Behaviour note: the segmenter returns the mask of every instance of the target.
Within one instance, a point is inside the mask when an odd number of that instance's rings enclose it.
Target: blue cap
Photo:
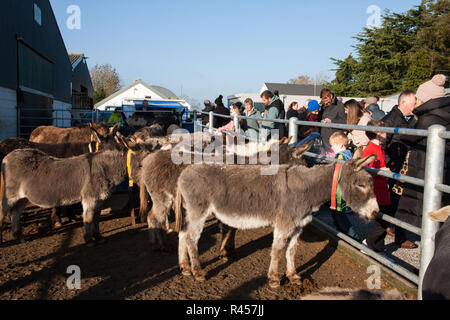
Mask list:
[[[314,100],[311,100],[308,104],[308,111],[312,112],[313,111],[320,109],[320,105],[319,105],[318,101]]]

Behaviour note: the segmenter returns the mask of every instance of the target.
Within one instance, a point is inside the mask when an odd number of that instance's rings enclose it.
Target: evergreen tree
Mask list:
[[[421,4],[403,14],[385,12],[382,25],[377,28],[365,28],[355,38],[358,42],[355,48],[357,55],[356,60],[351,55],[344,60],[331,58],[337,67],[335,79],[326,85],[340,96],[364,96],[375,95],[386,96],[400,91],[404,89],[417,89],[418,85],[428,80],[436,73],[449,73],[450,59],[449,51],[450,39],[449,27],[450,23],[450,1],[444,0],[423,0]]]

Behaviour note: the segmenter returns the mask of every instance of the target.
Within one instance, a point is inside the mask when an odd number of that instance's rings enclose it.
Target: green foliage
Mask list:
[[[95,104],[99,102],[107,97],[105,89],[102,87],[101,87],[94,91],[94,104]]]
[[[337,67],[335,79],[326,85],[340,96],[366,96],[373,95],[386,96],[400,91],[404,89],[416,89],[422,83],[430,79],[434,74],[441,73],[448,74],[450,70],[450,57],[449,53],[450,43],[450,0],[422,0],[421,4],[403,14],[385,12],[382,25],[377,28],[366,28],[354,37],[358,43],[354,47],[357,54],[357,59],[350,55],[344,60],[331,58]]]

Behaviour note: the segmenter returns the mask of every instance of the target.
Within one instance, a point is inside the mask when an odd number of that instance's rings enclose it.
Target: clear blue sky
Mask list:
[[[321,72],[329,75],[330,80],[334,78],[333,65],[329,57],[344,58],[354,51],[352,47],[356,42],[353,37],[365,27],[370,14],[366,13],[368,6],[377,5],[383,13],[386,8],[393,12],[404,12],[419,4],[421,0],[294,0],[290,1],[242,0],[238,1],[194,0],[50,0],[68,51],[84,53],[89,58],[88,66],[110,63],[119,72],[123,86],[140,77],[149,84],[167,87],[178,95],[182,93],[196,100],[213,99],[221,94],[225,97],[238,92],[258,92],[264,82],[285,82],[294,77],[303,74],[313,76]],[[78,5],[81,11],[81,29],[70,30],[65,24],[71,15],[66,11],[70,5]]]

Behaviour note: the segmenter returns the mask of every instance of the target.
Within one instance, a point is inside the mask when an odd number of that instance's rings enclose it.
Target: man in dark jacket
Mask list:
[[[438,124],[444,126],[448,132],[450,129],[450,97],[445,97],[445,92],[444,88],[445,80],[445,76],[441,75],[435,75],[433,79],[419,86],[416,96],[419,104],[424,103],[415,108],[414,113],[418,120],[414,127],[416,129],[427,129],[432,125]],[[416,186],[405,184],[396,215],[397,218],[417,226],[421,226],[422,216],[423,194],[423,188]],[[427,137],[413,136],[404,136],[400,139],[409,146],[411,150],[408,162],[408,170],[407,175],[421,179],[424,179],[425,172]],[[444,168],[444,184],[450,184],[450,170],[448,170],[450,163],[450,140],[446,140],[446,146]],[[450,204],[450,198],[448,194],[444,192],[442,202],[443,206]]]
[[[205,100],[204,103],[205,108],[201,111],[206,112],[214,111],[214,107],[211,102],[210,100]],[[202,114],[203,125],[206,125],[209,121],[209,115],[206,115]]]
[[[219,114],[230,116],[230,110],[224,106],[223,101],[222,103],[223,96],[221,95],[215,100],[215,104],[214,113]],[[231,119],[227,118],[215,116],[214,118],[214,122],[213,126],[217,129],[223,126],[229,122],[230,120]]]
[[[261,98],[266,107],[264,112],[263,117],[269,119],[283,119],[284,121],[285,115],[285,111],[283,102],[279,98],[279,97],[275,95],[270,91],[266,90],[261,94]],[[275,123],[271,121],[262,121],[262,128],[264,129],[265,137],[268,140],[271,136],[271,129],[279,129],[279,138],[285,137],[287,132],[285,125],[280,123]]]
[[[323,88],[320,94],[320,97],[324,105],[321,115],[321,122],[328,123],[338,123],[345,124],[347,119],[343,103],[337,99],[337,98],[329,89]],[[343,131],[338,129],[322,127],[320,132],[324,142],[328,144],[329,139],[332,134],[337,131]]]
[[[416,99],[415,92],[407,90],[400,94],[398,103],[382,120],[385,124],[386,127],[404,128],[408,128],[413,126],[416,120],[412,117],[413,111],[416,105]],[[386,154],[388,158],[385,165],[394,173],[407,173],[401,172],[408,150],[408,147],[401,141],[399,135],[388,135],[386,145]],[[392,208],[392,212],[396,213],[401,194],[400,190],[397,186],[397,180],[389,179],[388,181]],[[395,226],[395,242],[403,248],[414,248],[415,244],[406,239],[405,229]],[[388,231],[392,236],[392,232],[389,227]]]

